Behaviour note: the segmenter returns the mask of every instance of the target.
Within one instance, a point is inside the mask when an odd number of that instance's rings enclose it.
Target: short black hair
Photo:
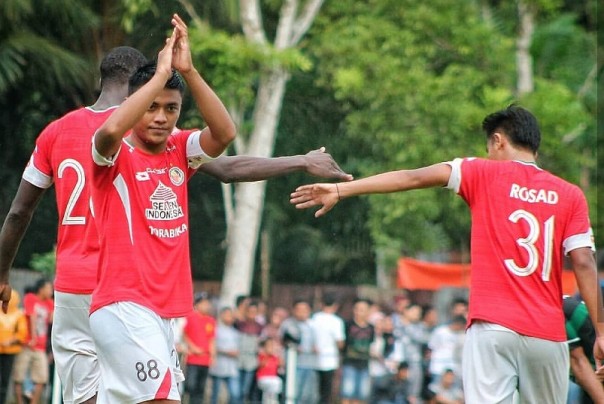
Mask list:
[[[292,307],[295,307],[300,304],[305,304],[309,306],[311,306],[310,301],[306,299],[302,298],[298,298],[293,301]]]
[[[368,298],[358,297],[353,300],[353,306],[357,304],[358,303],[365,303],[369,306],[371,306],[373,303],[374,302],[370,299]]]
[[[322,297],[322,301],[323,305],[329,307],[334,305],[337,303],[337,299],[335,294],[333,293],[324,293]]]
[[[147,59],[141,52],[134,48],[127,46],[119,46],[111,49],[102,60],[100,64],[101,86],[108,84],[126,85],[131,75],[139,68],[147,63]]]
[[[236,298],[236,306],[240,306],[245,300],[249,298],[249,296],[245,295],[238,295]]]
[[[157,61],[153,60],[137,69],[131,76],[129,80],[129,94],[133,93],[152,79],[156,71]],[[181,94],[184,94],[185,86],[184,81],[180,75],[176,70],[172,69],[172,75],[166,83],[164,88],[169,89],[177,89]]]
[[[488,140],[496,131],[501,130],[505,134],[513,145],[537,153],[540,144],[541,136],[539,125],[537,119],[532,113],[525,109],[516,105],[509,105],[506,109],[495,112],[485,117],[482,123],[482,127],[485,132]]]
[[[42,277],[35,282],[33,286],[33,292],[36,293],[37,293],[48,284],[51,284],[51,281],[49,279]]]
[[[450,307],[453,307],[458,304],[468,305],[468,300],[462,297],[455,297],[451,302]]]

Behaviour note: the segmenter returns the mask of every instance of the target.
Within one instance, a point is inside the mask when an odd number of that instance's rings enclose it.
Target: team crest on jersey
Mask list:
[[[169,171],[169,176],[171,181],[174,185],[179,186],[183,184],[185,177],[184,173],[180,168],[176,167],[172,167]]]
[[[176,219],[184,216],[183,211],[177,200],[177,196],[171,188],[167,187],[160,181],[157,187],[150,198],[151,204],[151,208],[146,208],[145,213],[148,220],[161,220],[163,221]]]

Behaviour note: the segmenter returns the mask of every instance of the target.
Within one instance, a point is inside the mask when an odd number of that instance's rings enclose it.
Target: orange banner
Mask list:
[[[399,259],[397,271],[397,284],[398,288],[413,290],[417,289],[426,290],[437,290],[443,287],[469,287],[470,271],[470,264],[451,264],[435,263],[417,260],[410,258],[404,257]],[[572,295],[578,290],[573,272],[565,269],[562,273],[562,285],[564,294]]]

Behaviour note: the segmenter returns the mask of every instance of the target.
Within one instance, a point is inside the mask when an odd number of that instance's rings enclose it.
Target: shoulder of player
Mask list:
[[[96,125],[95,121],[90,118],[97,116],[100,121],[105,120],[109,113],[109,111],[97,112],[85,107],[82,107],[75,110],[69,111],[64,115],[50,122],[43,130],[38,137],[58,136],[58,135],[67,128],[76,127],[80,129],[83,127],[91,125]]]

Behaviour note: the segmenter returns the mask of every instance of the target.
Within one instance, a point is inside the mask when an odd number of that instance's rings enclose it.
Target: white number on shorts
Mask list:
[[[529,276],[538,268],[540,258],[538,250],[535,245],[540,238],[541,226],[537,218],[533,214],[521,209],[513,212],[508,218],[511,222],[516,223],[521,219],[525,220],[529,226],[529,231],[527,236],[523,238],[519,238],[515,241],[519,246],[526,250],[528,254],[528,262],[524,267],[520,266],[512,259],[506,259],[504,262],[508,270],[519,276]],[[555,217],[553,216],[546,220],[543,226],[543,244],[542,275],[543,281],[549,281],[551,272],[554,229]]]
[[[84,169],[80,163],[73,159],[65,159],[60,164],[58,168],[58,178],[62,178],[65,169],[70,168],[76,172],[77,179],[68,201],[62,223],[64,225],[82,225],[86,224],[86,218],[83,216],[73,216],[72,213],[75,206],[84,188],[85,182],[85,174]]]
[[[157,366],[157,360],[149,360],[147,363],[147,367],[141,362],[136,362],[135,366],[137,373],[137,377],[139,381],[143,382],[147,380],[147,378],[154,379],[158,379],[160,376],[160,372]]]

